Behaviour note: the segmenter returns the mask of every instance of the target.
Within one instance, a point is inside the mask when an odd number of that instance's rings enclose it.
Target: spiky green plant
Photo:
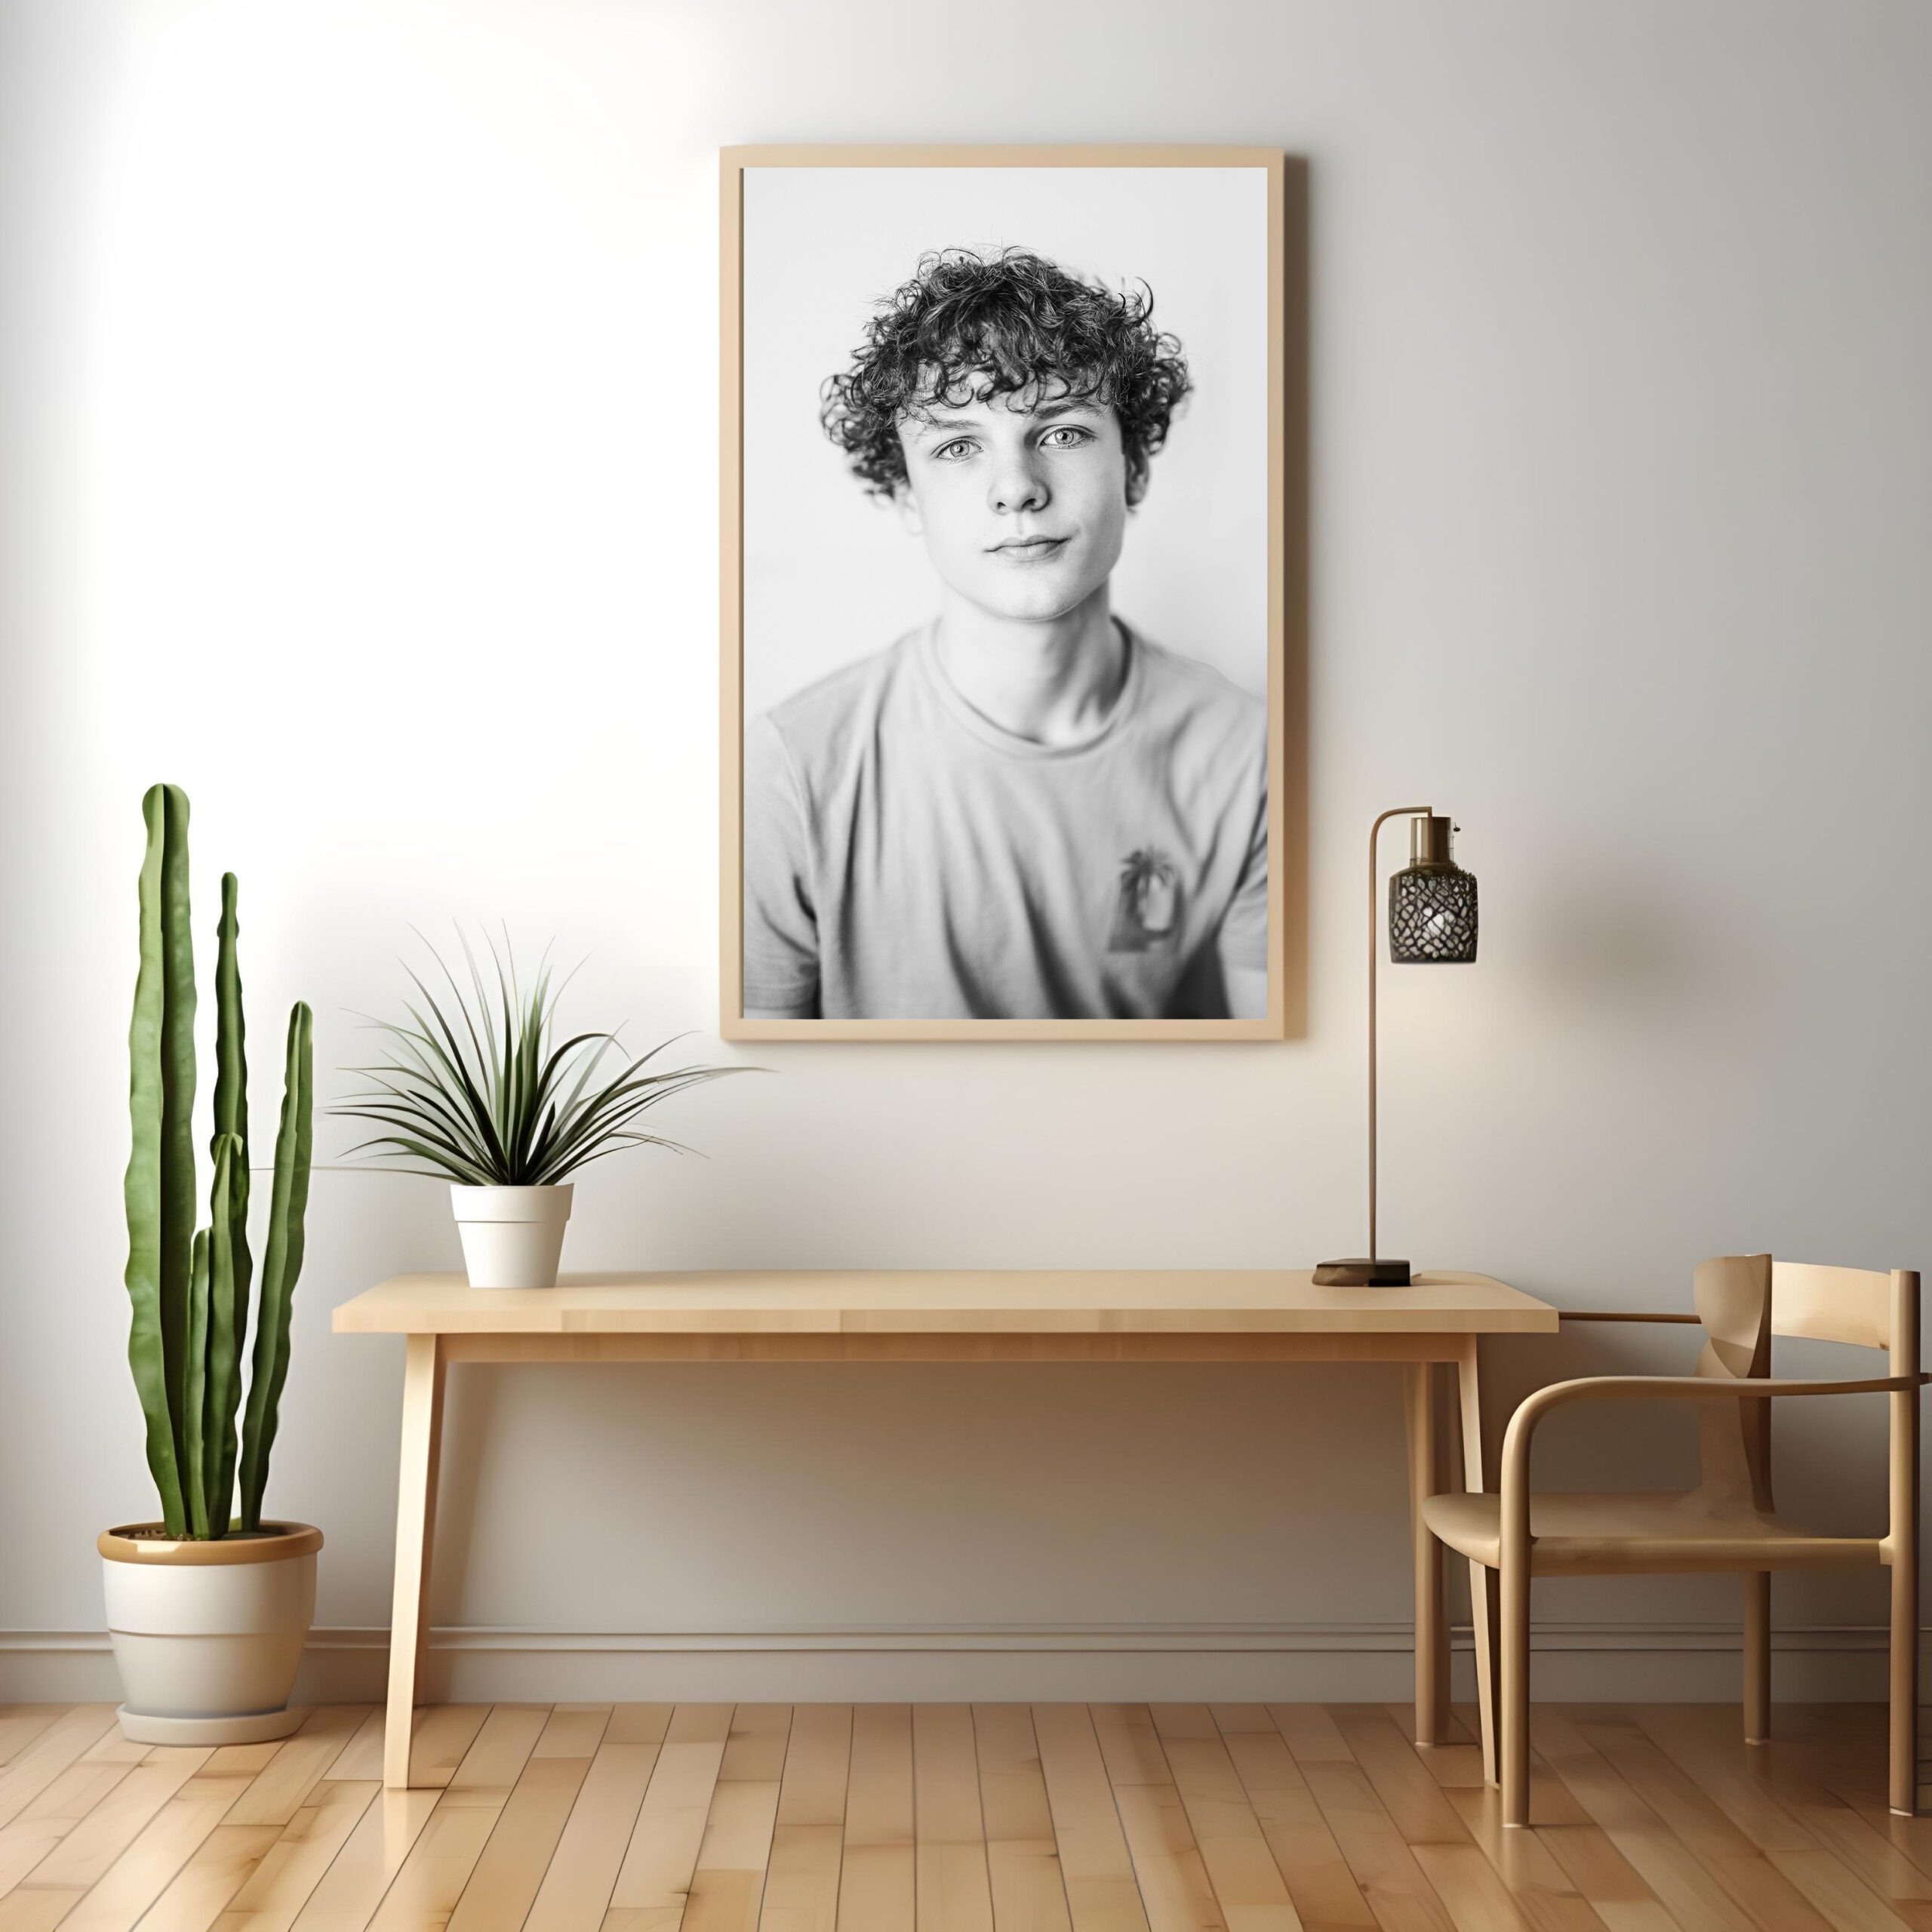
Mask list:
[[[370,1020],[394,1049],[387,1063],[346,1069],[371,1080],[373,1089],[331,1109],[335,1114],[377,1122],[386,1131],[347,1151],[376,1151],[392,1171],[423,1174],[468,1186],[539,1186],[558,1183],[587,1163],[628,1146],[654,1145],[687,1152],[679,1143],[644,1131],[635,1124],[645,1111],[686,1088],[746,1068],[699,1066],[645,1073],[642,1069],[673,1041],[666,1041],[599,1079],[598,1069],[618,1041],[615,1033],[586,1031],[553,1043],[556,1007],[561,992],[548,967],[540,967],[534,988],[523,991],[506,936],[503,953],[489,946],[494,985],[487,985],[473,949],[463,940],[469,992],[433,946],[427,947],[447,987],[440,999],[414,968],[405,968],[421,1002],[404,1001],[410,1023]]]
[[[148,844],[140,880],[140,957],[130,1035],[132,1148],[125,1188],[130,1247],[125,1276],[131,1307],[128,1358],[146,1418],[147,1455],[169,1536],[218,1539],[234,1527],[239,1451],[239,1528],[259,1531],[269,1460],[288,1364],[289,1309],[302,1260],[312,1134],[312,1023],[309,1008],[297,1001],[289,1016],[282,1106],[246,1415],[237,1437],[253,1264],[246,1235],[249,1192],[245,1031],[238,962],[238,886],[234,874],[223,877],[216,979],[217,1020],[211,1225],[197,1230],[192,1117],[196,1080],[194,1027],[196,997],[189,917],[187,798],[177,786],[155,785],[143,799]]]

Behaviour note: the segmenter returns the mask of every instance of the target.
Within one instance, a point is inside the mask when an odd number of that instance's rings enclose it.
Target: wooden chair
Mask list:
[[[1770,1572],[1789,1567],[1889,1566],[1891,1573],[1889,1804],[1894,1813],[1915,1814],[1920,1388],[1932,1377],[1919,1372],[1919,1275],[1779,1263],[1763,1254],[1709,1260],[1695,1271],[1694,1315],[1586,1314],[1564,1319],[1700,1322],[1706,1337],[1693,1377],[1595,1376],[1558,1383],[1531,1394],[1514,1411],[1503,1441],[1500,1495],[1451,1493],[1428,1498],[1423,1518],[1441,1542],[1475,1563],[1499,1571],[1500,1614],[1499,1752],[1503,1823],[1529,1822],[1529,1589],[1532,1577],[1727,1571],[1746,1574],[1744,1725],[1747,1740],[1762,1742],[1770,1730]],[[1883,1392],[1890,1395],[1890,1527],[1882,1538],[1817,1536],[1786,1523],[1774,1512],[1770,1484],[1769,1398]],[[1532,1494],[1529,1484],[1531,1447],[1537,1426],[1555,1408],[1581,1401],[1688,1399],[1700,1403],[1700,1481],[1682,1494]],[[1777,1380],[1768,1375],[1773,1334],[1887,1349],[1891,1373],[1883,1379],[1827,1381]]]

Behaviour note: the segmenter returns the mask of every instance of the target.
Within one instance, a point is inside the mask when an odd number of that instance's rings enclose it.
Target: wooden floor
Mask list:
[[[1932,1822],[1887,1814],[1881,1706],[1780,1706],[1781,1741],[1747,1752],[1733,1708],[1539,1706],[1533,1830],[1504,1834],[1471,1743],[1417,1751],[1396,1706],[631,1705],[443,1706],[418,1713],[415,1773],[430,1788],[382,1793],[379,1711],[325,1706],[285,1743],[208,1750],[126,1743],[108,1706],[0,1706],[0,1932],[355,1932],[447,1927],[458,1932],[1705,1932],[1932,1931]]]

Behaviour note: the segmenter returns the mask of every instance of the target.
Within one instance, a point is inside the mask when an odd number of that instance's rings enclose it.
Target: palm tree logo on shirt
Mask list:
[[[1180,927],[1180,889],[1178,870],[1174,861],[1158,847],[1142,847],[1134,851],[1121,862],[1112,928],[1108,950],[1119,952],[1141,952],[1174,944]]]

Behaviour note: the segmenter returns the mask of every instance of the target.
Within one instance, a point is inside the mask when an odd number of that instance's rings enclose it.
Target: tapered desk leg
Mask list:
[[[1491,1784],[1500,1781],[1497,1720],[1500,1687],[1500,1573],[1472,1560],[1469,1565],[1478,1715],[1484,1777]],[[1471,1335],[1461,1343],[1457,1367],[1465,1489],[1478,1494],[1485,1489],[1484,1435],[1478,1373],[1477,1338]]]
[[[445,1366],[437,1336],[411,1334],[408,1338],[401,1425],[389,1671],[384,1740],[383,1779],[386,1787],[404,1787],[408,1785],[413,1713],[427,1633],[427,1606]]]
[[[1435,1364],[1420,1361],[1407,1366],[1405,1388],[1411,1481],[1414,1587],[1415,1737],[1418,1746],[1441,1743],[1447,1734],[1448,1651],[1443,1603],[1444,1571],[1441,1546],[1423,1521],[1422,1503],[1440,1487],[1436,1441]]]

